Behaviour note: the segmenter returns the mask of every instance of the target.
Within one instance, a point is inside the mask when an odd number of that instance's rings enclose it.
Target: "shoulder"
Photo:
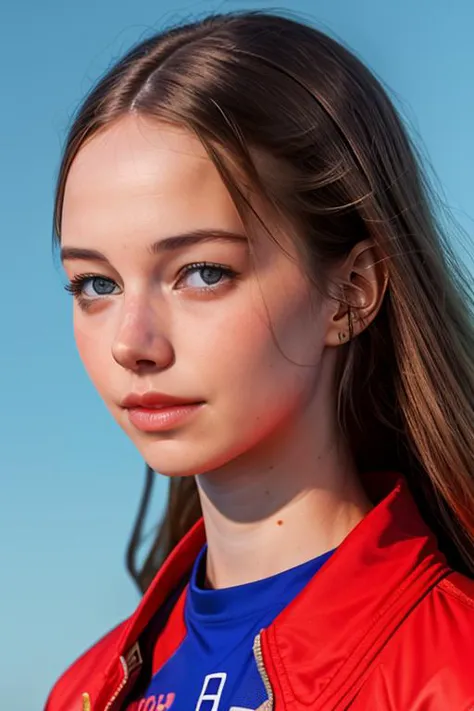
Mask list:
[[[442,662],[451,663],[458,668],[460,673],[465,670],[474,684],[474,624],[474,580],[458,573],[453,572],[440,581],[422,601],[414,613],[413,624],[423,635],[432,650],[436,649],[436,654]],[[465,655],[469,656],[468,660]]]
[[[453,571],[435,585],[421,601],[407,620],[406,633],[414,636],[412,643],[417,659],[429,669],[451,668],[459,680],[465,678],[474,692],[474,580]]]
[[[435,589],[436,594],[450,598],[449,606],[460,610],[464,610],[465,614],[474,614],[474,580],[456,572],[452,572],[451,574],[441,580]]]
[[[50,692],[44,711],[60,711],[72,709],[81,709],[80,702],[83,692],[87,691],[94,686],[94,680],[102,680],[106,668],[117,647],[118,642],[126,622],[124,621],[107,633],[85,652],[72,664],[66,670],[57,681]]]
[[[390,708],[418,711],[428,708],[432,711],[474,711],[474,581],[458,573],[451,573],[432,588],[416,607],[409,614],[383,650],[366,687],[362,692],[389,694],[393,704]]]

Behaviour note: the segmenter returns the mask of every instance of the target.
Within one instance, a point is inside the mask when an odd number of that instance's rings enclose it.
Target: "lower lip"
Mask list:
[[[187,421],[201,408],[203,403],[169,406],[161,408],[128,408],[128,415],[130,422],[138,429],[144,432],[161,432],[171,430],[183,424]]]

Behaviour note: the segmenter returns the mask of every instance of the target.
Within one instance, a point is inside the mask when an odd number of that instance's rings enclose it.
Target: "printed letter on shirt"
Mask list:
[[[218,711],[219,703],[225,683],[227,677],[227,673],[214,673],[205,677],[203,686],[195,711]],[[203,703],[207,701],[212,702],[212,706],[209,708],[207,704]]]

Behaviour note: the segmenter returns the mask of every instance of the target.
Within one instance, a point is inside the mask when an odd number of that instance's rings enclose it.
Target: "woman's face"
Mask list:
[[[199,141],[184,130],[130,114],[84,145],[73,163],[66,183],[62,228],[62,248],[65,270],[76,292],[74,303],[75,338],[83,363],[108,408],[151,467],[167,475],[188,475],[211,471],[270,442],[307,408],[315,396],[324,345],[328,310],[322,301],[317,308],[295,253],[287,236],[286,254],[262,231],[253,235],[252,257],[239,215],[217,171]]]

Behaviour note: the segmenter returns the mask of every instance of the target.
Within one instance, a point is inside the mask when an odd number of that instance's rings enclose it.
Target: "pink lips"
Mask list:
[[[130,422],[138,429],[144,432],[160,432],[173,429],[189,420],[202,406],[203,402],[195,402],[159,393],[148,392],[142,395],[132,394],[126,397],[121,404],[127,411]]]

